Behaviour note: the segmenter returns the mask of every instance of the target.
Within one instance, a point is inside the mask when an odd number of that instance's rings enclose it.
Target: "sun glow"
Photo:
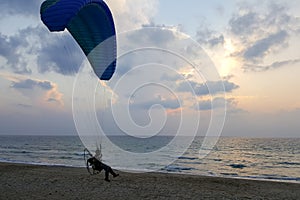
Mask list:
[[[229,57],[225,58],[224,58],[221,60],[220,67],[219,71],[220,75],[224,77],[232,74],[233,70],[238,66],[238,63],[235,59],[231,58],[227,58]]]
[[[231,39],[226,39],[223,47],[224,49],[223,55],[220,56],[219,60],[219,72],[221,76],[227,76],[232,74],[234,69],[237,69],[240,65],[238,61],[238,60],[231,56],[238,51],[238,49],[233,43]]]
[[[229,56],[233,53],[237,51],[237,49],[234,45],[231,39],[225,39],[224,48],[226,52],[226,56]]]

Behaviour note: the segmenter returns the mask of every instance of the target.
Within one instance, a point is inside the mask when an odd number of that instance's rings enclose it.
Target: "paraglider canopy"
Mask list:
[[[116,45],[115,28],[113,18],[109,8],[103,0],[46,0],[41,6],[40,12],[41,14],[41,19],[51,32],[68,30],[80,46],[91,64],[96,75],[102,80],[109,80],[114,74],[116,66]]]

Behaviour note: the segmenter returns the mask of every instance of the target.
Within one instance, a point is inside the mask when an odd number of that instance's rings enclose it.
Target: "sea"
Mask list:
[[[226,137],[220,137],[217,143],[206,157],[200,158],[195,150],[195,145],[204,138],[195,138],[194,143],[186,150],[184,154],[179,156],[166,166],[161,165],[161,163],[154,163],[159,167],[157,171],[164,173],[172,173],[211,176],[232,178],[251,179],[275,181],[300,183],[300,138],[248,138]],[[63,166],[81,167],[85,171],[84,151],[85,147],[78,136],[0,136],[0,162],[19,163],[38,165]],[[130,143],[130,140],[124,136],[113,136],[113,140],[123,143],[132,149],[137,148],[141,148],[141,143],[137,146],[135,142]],[[143,165],[143,172],[153,168],[153,163],[147,164]],[[125,167],[120,164],[121,165],[112,167],[122,170]],[[133,166],[127,165],[126,170],[135,170]],[[158,141],[166,140],[168,136],[159,136],[161,137]],[[152,141],[151,148],[155,148],[156,144]],[[111,156],[115,153],[111,151]],[[148,145],[147,150],[150,151]]]

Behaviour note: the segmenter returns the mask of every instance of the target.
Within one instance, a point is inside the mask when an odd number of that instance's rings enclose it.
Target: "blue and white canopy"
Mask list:
[[[92,66],[95,73],[101,80],[109,80],[114,74],[116,66],[116,45],[115,28],[113,18],[109,8],[103,0],[46,0],[41,6],[41,19],[51,32],[68,30],[84,52]]]

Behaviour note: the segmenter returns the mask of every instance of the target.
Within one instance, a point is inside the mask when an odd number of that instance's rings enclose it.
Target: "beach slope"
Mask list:
[[[281,199],[299,199],[300,195],[300,184],[265,181],[250,180],[232,179],[174,174],[152,173],[131,173],[119,172],[120,176],[116,178],[111,178],[111,182],[104,181],[104,173],[96,175],[89,175],[85,168],[77,168],[50,166],[42,166],[4,163],[0,163],[0,199]]]

